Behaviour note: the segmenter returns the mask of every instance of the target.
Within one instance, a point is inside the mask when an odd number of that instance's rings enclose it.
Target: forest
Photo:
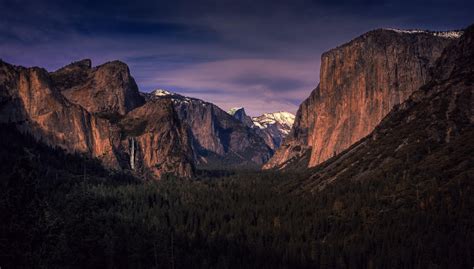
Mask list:
[[[195,179],[181,179],[169,176],[159,181],[144,181],[130,174],[106,171],[97,161],[77,155],[70,155],[37,142],[34,138],[16,131],[9,125],[2,125],[0,129],[0,267],[5,268],[251,268],[470,268],[474,265],[473,184],[467,175],[454,181],[428,175],[415,178],[394,175],[362,181],[344,180],[317,192],[299,188],[300,182],[307,178],[309,172],[201,171]],[[423,188],[416,188],[421,182]]]

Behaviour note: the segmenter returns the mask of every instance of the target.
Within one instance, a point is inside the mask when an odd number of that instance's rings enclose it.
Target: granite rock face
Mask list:
[[[188,127],[193,151],[192,156],[197,166],[202,167],[223,168],[249,166],[260,166],[270,158],[273,152],[265,143],[263,139],[254,132],[251,128],[246,126],[236,119],[215,105],[195,98],[191,98],[161,90],[147,94],[147,100],[171,100],[181,122]]]
[[[251,117],[247,115],[243,107],[229,109],[228,113],[246,126],[250,128],[259,136],[264,140],[266,145],[272,150],[275,151],[281,144],[283,140],[289,133],[294,122],[294,115],[288,112],[278,111],[280,112],[266,113],[256,117]]]
[[[139,175],[157,179],[166,174],[172,174],[182,177],[189,177],[193,175],[194,169],[191,157],[192,152],[186,127],[181,124],[171,102],[152,102],[145,104],[143,96],[139,94],[137,87],[126,66],[119,62],[112,62],[91,69],[91,62],[87,60],[71,64],[53,73],[48,73],[45,69],[17,67],[0,61],[0,122],[13,124],[20,130],[31,134],[48,145],[62,148],[69,152],[80,153],[90,157],[99,159],[107,167],[114,170],[131,170]]]
[[[144,175],[151,175],[152,178],[159,178],[165,174],[175,174],[185,177],[191,177],[194,173],[194,164],[192,158],[191,140],[189,135],[187,126],[181,122],[170,100],[150,100],[144,105],[135,109],[129,113],[119,122],[122,132],[122,142],[123,150],[126,154],[130,169]]]
[[[118,61],[109,62],[96,67],[92,68],[90,60],[83,60],[71,64],[51,73],[53,85],[70,101],[83,107],[91,113],[97,113],[102,116],[110,117],[120,115],[124,115],[133,109],[142,105],[144,101],[133,78],[130,74],[129,68],[125,63]]]
[[[40,68],[27,68],[14,66],[0,61],[0,122],[5,123],[14,123],[20,130],[28,132],[50,145],[62,148],[69,152],[80,152],[99,159],[107,166],[113,168],[119,165],[113,149],[119,144],[119,131],[106,120],[97,117],[78,105],[72,104],[54,87],[47,71]]]
[[[62,148],[71,153],[78,153],[101,160],[105,167],[115,170],[126,170],[145,178],[158,179],[167,174],[173,174],[180,177],[193,177],[196,166],[218,168],[249,166],[259,167],[270,158],[273,152],[254,131],[214,105],[197,99],[176,95],[170,96],[168,92],[163,91],[152,94],[140,94],[126,64],[116,61],[107,63],[93,68],[89,59],[71,64],[52,73],[40,68],[23,68],[0,61],[0,123],[12,123],[20,130],[31,134],[48,145]]]
[[[448,46],[438,60],[433,71],[432,79],[412,94],[405,102],[395,107],[369,135],[338,155],[312,169],[312,176],[302,183],[301,189],[308,189],[312,191],[320,191],[333,182],[344,180],[387,180],[386,175],[394,175],[406,179],[422,179],[426,182],[438,180],[440,185],[447,186],[452,182],[457,186],[462,182],[471,182],[470,178],[474,170],[472,163],[474,144],[474,26],[470,26],[459,40],[454,41],[452,45]],[[434,202],[433,201],[426,200],[419,203],[422,210]]]
[[[403,102],[417,89],[431,79],[430,70],[441,54],[444,48],[456,40],[456,36],[449,36],[420,31],[414,32],[381,29],[369,32],[355,39],[348,43],[324,53],[321,58],[320,79],[320,84],[300,106],[296,116],[295,123],[291,132],[282,145],[269,162],[264,165],[265,169],[289,167],[295,165],[312,167],[338,154],[369,134],[391,110],[395,106]]]
[[[239,107],[237,108],[233,108],[228,111],[228,113],[241,122],[246,126],[251,128],[255,126],[251,117],[247,115],[245,110],[243,107]]]

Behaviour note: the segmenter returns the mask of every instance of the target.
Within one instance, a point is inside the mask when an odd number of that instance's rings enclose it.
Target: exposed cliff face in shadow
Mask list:
[[[292,131],[281,147],[264,168],[281,168],[289,165],[306,166],[314,166],[341,152],[371,132],[389,112],[393,107],[403,102],[416,90],[431,79],[430,70],[445,47],[452,43],[454,39],[423,32],[419,33],[408,33],[382,29],[369,32],[339,47],[324,53],[321,58],[320,84],[301,105],[298,111]]]
[[[188,127],[193,150],[192,155],[197,166],[204,168],[217,168],[256,167],[260,166],[270,158],[273,152],[265,143],[266,142],[251,129],[215,105],[195,98],[191,98],[171,93],[168,95],[157,95],[156,92],[147,94],[148,102],[155,100],[171,100],[181,122]]]
[[[194,167],[192,157],[191,141],[188,130],[188,126],[182,124],[170,100],[150,100],[144,105],[128,113],[125,118],[119,122],[122,132],[122,145],[128,155],[130,169],[145,175],[150,174],[157,179],[166,173],[177,174],[184,177],[191,177],[194,173]]]
[[[294,120],[294,115],[288,112],[281,111],[277,112],[263,114],[257,117],[251,117],[247,115],[243,107],[239,107],[237,108],[233,108],[228,111],[228,114],[232,115],[236,119],[242,123],[246,126],[250,128],[259,136],[264,140],[266,145],[274,152],[281,144],[283,140],[289,133],[293,124]]]

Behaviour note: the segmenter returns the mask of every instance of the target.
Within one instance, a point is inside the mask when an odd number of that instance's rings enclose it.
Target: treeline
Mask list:
[[[143,182],[130,175],[111,174],[94,161],[65,154],[37,143],[31,138],[10,130],[0,132],[0,169],[1,173],[0,204],[0,265],[6,268],[31,267],[124,268],[452,268],[470,268],[474,262],[473,195],[473,184],[469,177],[452,182],[448,180],[434,180],[419,190],[409,178],[394,177],[378,178],[362,182],[348,181],[331,185],[322,192],[312,193],[297,189],[300,178],[307,178],[305,174],[261,173],[250,172],[224,173],[217,177],[205,172],[196,180],[184,180],[170,177],[158,182]]]

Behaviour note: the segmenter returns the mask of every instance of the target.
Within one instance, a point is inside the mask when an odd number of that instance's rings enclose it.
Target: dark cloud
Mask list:
[[[258,113],[284,109],[296,111],[297,106],[310,92],[318,82],[318,67],[321,53],[371,29],[383,27],[443,30],[463,28],[472,22],[473,0],[400,1],[376,0],[197,0],[107,0],[103,1],[89,0],[64,1],[56,0],[1,0],[0,5],[0,57],[15,64],[43,66],[52,70],[80,58],[91,58],[95,64],[117,59],[127,62],[142,90],[164,87],[187,94],[209,99],[224,107],[233,106],[250,106],[251,113]],[[268,100],[260,102],[258,98]]]

